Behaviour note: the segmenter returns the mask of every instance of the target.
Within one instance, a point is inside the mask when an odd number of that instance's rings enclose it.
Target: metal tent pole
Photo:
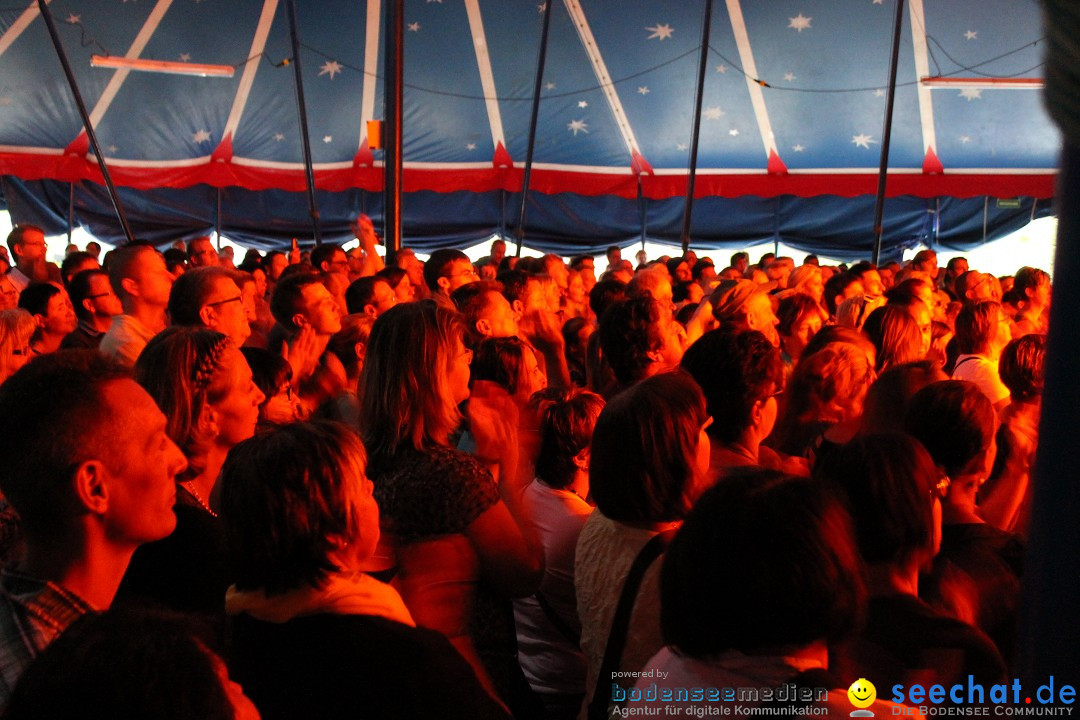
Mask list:
[[[387,254],[386,262],[391,263],[402,246],[402,190],[403,168],[402,148],[403,140],[402,124],[403,120],[403,82],[404,0],[387,0],[387,36],[385,44],[384,108],[388,137],[384,138],[384,242]]]
[[[297,24],[295,0],[289,0],[287,4],[292,49],[296,95],[301,131],[305,170],[308,190],[309,211],[313,224],[314,238],[317,245],[321,245],[321,233],[319,219],[319,212],[317,204],[305,100],[303,88],[299,38]]]
[[[706,0],[702,32],[702,45],[699,63],[691,146],[690,153],[690,162],[686,197],[681,235],[682,252],[685,255],[689,248],[691,222],[699,143],[701,112],[702,108],[705,77],[708,58],[712,8],[712,0]]]
[[[548,0],[543,10],[543,16],[540,45],[538,54],[530,121],[527,149],[524,168],[521,203],[516,231],[517,242],[516,253],[517,257],[521,257],[521,251],[524,240],[524,226],[533,161],[542,83],[546,60],[547,48],[552,8],[551,0]]]
[[[45,22],[55,49],[60,60],[81,117],[88,139],[97,161],[117,216],[128,242],[133,242],[134,238],[115,186],[109,173],[85,104],[59,37],[53,18],[45,0],[37,0],[40,12]]]
[[[877,193],[874,220],[874,241],[872,261],[875,265],[879,264],[883,235],[883,210],[886,186],[888,159],[890,144],[899,50],[903,16],[904,0],[897,0],[886,108],[880,159]]]

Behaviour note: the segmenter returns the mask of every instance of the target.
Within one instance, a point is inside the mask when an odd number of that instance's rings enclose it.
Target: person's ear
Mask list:
[[[217,315],[213,307],[204,304],[199,310],[198,315],[201,323],[206,327],[212,329],[216,328],[217,324]]]
[[[573,461],[577,469],[588,472],[591,457],[590,448],[587,446],[573,457]]]
[[[366,343],[362,342],[357,342],[354,346],[354,352],[357,358],[361,363],[365,360],[366,354]]]
[[[89,299],[84,299],[81,303],[85,310],[92,315],[94,314],[94,310],[93,301]]]
[[[751,423],[754,427],[758,427],[762,424],[765,405],[768,401],[768,398],[757,400],[752,406],[750,415]]]
[[[475,324],[476,329],[479,334],[484,337],[492,337],[492,328],[490,320],[485,318],[483,319],[478,319]]]
[[[139,295],[138,290],[138,282],[133,278],[122,278],[120,284],[125,293],[129,296],[136,297]]]
[[[302,313],[297,313],[292,316],[292,322],[294,326],[298,329],[302,329],[310,324],[306,316]]]
[[[108,490],[105,476],[106,472],[103,463],[98,460],[89,460],[77,465],[72,480],[72,485],[79,502],[89,512],[96,515],[103,515],[108,507]]]
[[[216,409],[208,403],[204,403],[202,410],[197,420],[197,426],[200,432],[204,435],[211,438],[215,438],[220,434],[219,419],[219,415]]]
[[[362,312],[372,318],[375,318],[377,315],[377,310],[375,306],[371,304],[368,304],[363,307]]]
[[[36,327],[40,329],[44,329],[46,322],[46,316],[38,314],[34,314],[32,317]]]
[[[438,277],[437,280],[437,285],[444,293],[449,294],[450,279],[446,277]]]

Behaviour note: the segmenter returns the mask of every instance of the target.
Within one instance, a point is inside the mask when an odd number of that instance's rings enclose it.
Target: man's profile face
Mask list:
[[[163,307],[167,305],[174,278],[169,272],[161,254],[149,248],[140,251],[138,258],[134,264],[132,276],[136,283],[140,297],[147,303]]]
[[[171,533],[175,527],[176,476],[186,468],[187,462],[179,447],[167,436],[165,418],[150,395],[132,379],[120,379],[107,384],[103,391],[105,410],[103,422],[107,427],[98,431],[109,441],[101,459],[105,467],[105,488],[108,495],[108,504],[105,516],[107,537],[116,543],[136,545],[160,539]]]
[[[225,277],[215,279],[212,291],[203,306],[211,311],[208,315],[212,318],[210,326],[214,329],[228,336],[239,347],[250,337],[251,331],[246,309],[241,290],[232,279]]]

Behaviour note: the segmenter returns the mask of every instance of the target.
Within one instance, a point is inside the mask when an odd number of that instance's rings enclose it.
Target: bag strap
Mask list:
[[[549,622],[569,641],[576,647],[580,648],[580,631],[573,628],[561,618],[541,591],[537,590],[535,594],[535,598],[543,611]]]
[[[675,534],[675,530],[669,530],[653,536],[639,552],[632,564],[623,587],[615,613],[593,695],[587,714],[588,720],[602,720],[607,717],[609,698],[608,685],[614,673],[619,667],[626,642],[633,607],[646,571],[663,552]]]

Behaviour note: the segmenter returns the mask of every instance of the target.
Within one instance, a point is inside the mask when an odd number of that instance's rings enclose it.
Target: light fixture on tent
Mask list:
[[[942,88],[963,89],[967,88],[980,89],[1042,89],[1045,85],[1043,78],[978,77],[970,78],[934,76],[930,77],[922,77],[919,82],[926,87],[935,88]]]
[[[234,77],[235,67],[228,65],[218,65],[171,61],[154,60],[113,56],[91,55],[91,66],[95,67],[196,76],[203,77]]]

